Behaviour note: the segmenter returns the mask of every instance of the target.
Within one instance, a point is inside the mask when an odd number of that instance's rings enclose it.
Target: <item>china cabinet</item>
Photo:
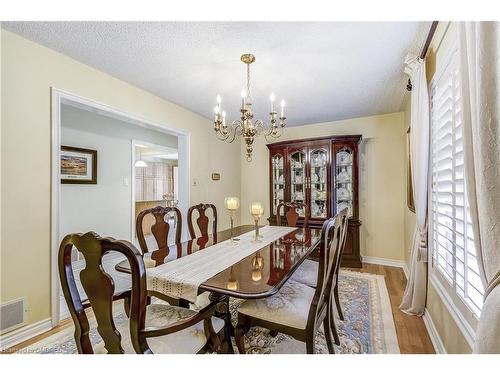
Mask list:
[[[356,267],[361,267],[359,232],[361,223],[359,219],[358,194],[358,147],[362,135],[350,135],[348,136],[337,136],[300,140],[294,140],[268,144],[270,159],[270,200],[271,214],[268,220],[271,225],[276,225],[277,206],[281,201],[289,202],[293,201],[305,203],[309,208],[308,216],[309,226],[320,229],[326,218],[332,217],[344,208],[348,208],[349,218],[349,224],[342,265]],[[300,214],[299,225],[305,220],[303,210]],[[282,218],[285,212],[281,212]]]

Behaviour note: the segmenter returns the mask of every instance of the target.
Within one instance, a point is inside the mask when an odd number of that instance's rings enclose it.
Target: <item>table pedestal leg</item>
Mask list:
[[[218,303],[217,307],[215,311],[215,316],[224,320],[225,324],[224,329],[224,333],[226,345],[226,349],[227,353],[234,353],[234,351],[231,340],[231,337],[234,336],[234,328],[231,322],[231,317],[229,307],[229,297],[225,295],[212,292],[209,296],[209,301]]]

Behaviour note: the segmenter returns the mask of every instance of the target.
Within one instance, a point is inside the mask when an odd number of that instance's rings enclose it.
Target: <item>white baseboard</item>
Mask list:
[[[13,346],[23,342],[32,338],[38,335],[46,332],[52,329],[51,319],[49,318],[43,320],[24,327],[18,329],[1,336],[0,337],[0,350],[5,350]]]
[[[403,262],[403,269],[406,279],[407,280],[408,280],[409,274],[409,270],[407,265],[406,262]]]
[[[434,348],[437,354],[447,354],[447,352],[436,328],[429,312],[426,308],[424,314],[422,317],[428,333]]]
[[[396,260],[384,258],[375,257],[367,256],[362,256],[362,262],[364,263],[375,264],[394,267],[402,268],[404,272],[406,277],[408,278],[408,270],[405,262],[401,260]]]

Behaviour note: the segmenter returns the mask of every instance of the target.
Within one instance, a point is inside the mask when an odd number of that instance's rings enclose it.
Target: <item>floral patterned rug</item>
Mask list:
[[[339,281],[340,298],[343,309],[345,320],[336,319],[341,345],[335,347],[336,353],[347,354],[378,353],[399,353],[399,349],[389,297],[383,276],[345,270],[341,270]],[[245,335],[245,345],[247,353],[262,354],[305,354],[305,344],[295,340],[289,336],[280,333],[273,338],[267,329],[254,327]],[[67,354],[76,353],[76,348],[73,337],[73,328],[68,328],[17,352],[18,353],[62,353]],[[316,347],[317,353],[328,354],[322,327],[316,337]],[[237,319],[236,310],[241,300],[231,299],[230,307],[234,325]],[[100,340],[96,327],[92,326],[90,333],[93,344],[97,344]],[[124,313],[118,313],[116,320],[125,319]]]

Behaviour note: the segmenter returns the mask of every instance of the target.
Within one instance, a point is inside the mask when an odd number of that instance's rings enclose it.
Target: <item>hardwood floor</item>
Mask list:
[[[406,285],[406,278],[402,269],[397,267],[391,267],[364,263],[362,268],[351,269],[354,271],[376,274],[384,276],[390,299],[400,350],[402,354],[428,354],[435,353],[433,346],[422,318],[420,317],[408,315],[400,311],[398,307],[401,301]]]
[[[384,276],[391,303],[400,350],[402,354],[426,354],[435,353],[432,343],[428,334],[422,318],[408,315],[400,311],[398,307],[404,292],[406,282],[406,278],[401,268],[384,266],[365,263],[361,269],[359,268],[352,269],[353,271],[370,273]],[[45,333],[7,350],[3,353],[11,353],[33,344],[72,325],[71,319],[66,319],[57,327]]]

